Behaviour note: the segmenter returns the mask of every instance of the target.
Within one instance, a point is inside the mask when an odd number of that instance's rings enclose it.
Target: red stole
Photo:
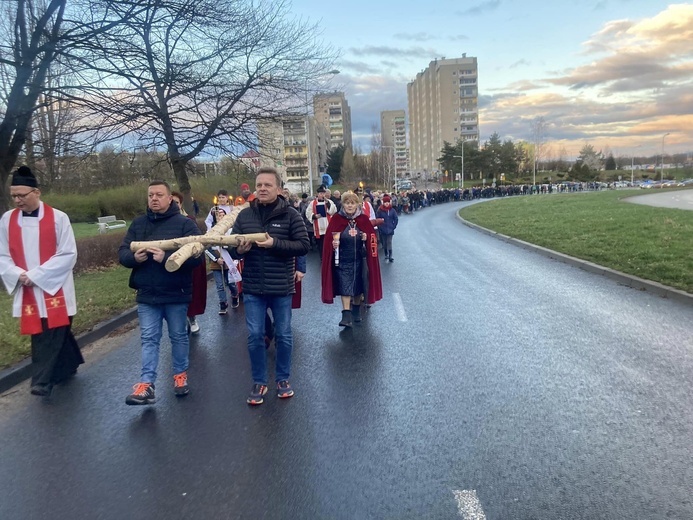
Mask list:
[[[55,217],[53,208],[44,203],[44,214],[39,223],[39,238],[40,264],[46,263],[57,252],[57,238],[55,228]],[[27,335],[39,334],[43,332],[40,314],[32,287],[22,287],[22,312],[20,320],[20,333]],[[44,291],[44,298],[47,311],[48,328],[54,328],[70,325],[63,289],[61,287],[53,297]],[[22,230],[18,222],[20,210],[15,208],[10,217],[8,238],[10,254],[15,264],[26,271],[27,267],[24,251],[22,235]]]

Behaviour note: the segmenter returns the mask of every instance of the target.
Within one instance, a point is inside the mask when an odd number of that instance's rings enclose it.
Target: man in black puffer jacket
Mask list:
[[[155,400],[154,385],[156,379],[160,344],[164,318],[167,323],[171,345],[174,377],[174,392],[178,397],[188,394],[187,374],[189,355],[189,341],[187,333],[187,308],[192,296],[192,269],[205,260],[203,256],[188,259],[178,271],[168,272],[165,268],[166,261],[173,251],[165,251],[155,247],[145,248],[132,252],[129,245],[134,241],[144,241],[163,240],[201,234],[195,222],[181,214],[178,206],[172,199],[170,186],[165,181],[152,181],[148,189],[148,207],[146,215],[136,218],[132,223],[119,249],[119,260],[122,265],[132,269],[129,286],[137,291],[138,314],[141,332],[142,352],[142,363],[141,382],[135,385],[133,393],[126,398],[126,404],[133,405],[153,404]]]
[[[244,260],[243,275],[243,297],[247,327],[249,331],[248,347],[254,384],[246,403],[253,405],[262,404],[268,389],[267,356],[264,339],[265,333],[265,317],[268,309],[272,310],[275,330],[277,394],[279,398],[289,398],[295,394],[289,383],[293,340],[291,326],[291,311],[292,295],[295,290],[295,257],[304,255],[309,251],[310,245],[305,224],[299,213],[281,195],[281,177],[274,168],[264,167],[259,169],[256,179],[256,199],[237,215],[232,234],[266,233],[266,239],[254,244],[241,240],[236,248],[231,248],[231,257]]]

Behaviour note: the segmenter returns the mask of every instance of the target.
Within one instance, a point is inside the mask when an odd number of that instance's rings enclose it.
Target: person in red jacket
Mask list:
[[[342,318],[338,325],[351,328],[353,321],[361,322],[360,306],[364,299],[369,306],[382,298],[382,284],[378,259],[378,237],[369,219],[363,212],[360,197],[351,191],[342,195],[342,208],[332,218],[328,226],[323,246],[322,277],[322,302],[331,304],[336,296],[340,295],[342,304]]]

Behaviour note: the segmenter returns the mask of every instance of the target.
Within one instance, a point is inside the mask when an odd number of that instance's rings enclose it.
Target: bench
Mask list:
[[[99,229],[99,234],[103,234],[107,232],[112,229],[122,228],[126,227],[126,220],[118,220],[114,214],[110,216],[98,217],[97,225]]]

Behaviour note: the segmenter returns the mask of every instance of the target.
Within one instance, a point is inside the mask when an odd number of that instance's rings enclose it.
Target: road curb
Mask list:
[[[558,252],[505,235],[483,227],[466,220],[459,215],[459,211],[455,211],[457,218],[465,225],[481,232],[517,246],[535,252],[544,256],[582,269],[593,273],[602,275],[619,283],[637,290],[644,290],[665,298],[691,305],[693,305],[693,294],[656,282],[644,279],[618,271],[584,260]]]
[[[78,344],[81,349],[94,342],[105,337],[113,331],[137,318],[137,307],[133,307],[117,316],[104,322],[101,322],[92,329],[76,337]],[[31,359],[27,358],[12,366],[0,371],[0,394],[19,384],[32,376],[32,366]]]

